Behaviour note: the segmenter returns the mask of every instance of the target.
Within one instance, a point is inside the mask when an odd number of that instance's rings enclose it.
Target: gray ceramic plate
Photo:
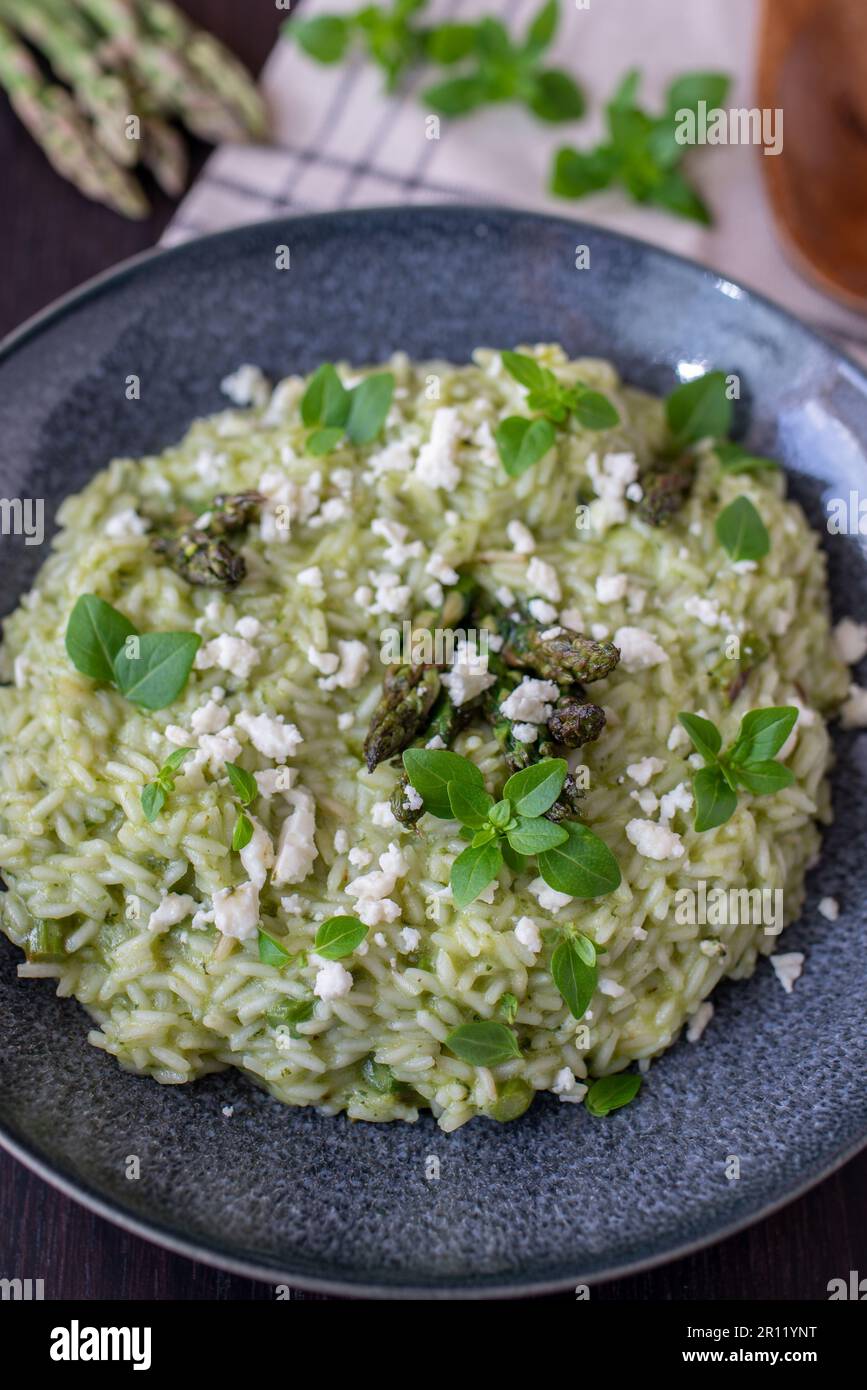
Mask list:
[[[15,953],[4,939],[0,955],[0,1117],[8,1146],[50,1180],[119,1223],[192,1255],[280,1282],[330,1290],[475,1295],[553,1289],[652,1263],[729,1233],[797,1194],[857,1150],[867,1140],[865,870],[864,747],[843,740],[835,788],[837,816],[805,912],[785,943],[808,952],[808,965],[792,996],[786,996],[766,962],[750,982],[720,989],[714,1021],[698,1047],[680,1043],[652,1071],[638,1103],[603,1122],[546,1097],[522,1121],[503,1127],[479,1120],[446,1137],[427,1117],[414,1126],[367,1126],[284,1109],[231,1074],[175,1089],[125,1074],[86,1043],[86,1018],[75,1002],[55,999],[50,983],[16,982]],[[737,371],[746,385],[743,421],[753,444],[786,460],[792,490],[820,526],[825,498],[865,485],[867,379],[797,321],[708,271],[594,227],[502,211],[442,208],[364,211],[274,222],[226,233],[132,263],[87,287],[19,331],[0,354],[0,496],[45,497],[47,514],[111,457],[157,450],[176,439],[195,415],[220,408],[219,379],[242,361],[257,362],[274,377],[338,357],[377,362],[395,349],[465,361],[474,346],[558,339],[569,351],[613,357],[629,381],[663,391],[696,362]],[[864,616],[867,574],[863,542],[836,536],[828,545],[837,612]],[[12,607],[39,565],[39,550],[5,537],[1,611]],[[839,896],[844,911],[832,926],[814,908],[824,891]],[[573,268],[578,243],[590,245],[592,270]],[[125,378],[141,377],[141,402],[125,401]],[[291,248],[291,271],[275,271],[275,247]],[[129,1154],[142,1158],[139,1180],[124,1176]],[[730,1154],[740,1158],[740,1179],[725,1176]],[[429,1180],[431,1156],[439,1159],[439,1180]]]

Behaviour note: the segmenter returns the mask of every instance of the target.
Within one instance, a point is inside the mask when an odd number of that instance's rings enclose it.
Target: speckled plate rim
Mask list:
[[[694,1240],[584,1275],[579,1269],[567,1277],[471,1287],[398,1286],[322,1278],[281,1271],[280,1266],[230,1254],[203,1240],[191,1240],[156,1220],[145,1221],[97,1192],[84,1181],[66,1176],[26,1140],[15,1135],[0,1118],[0,1146],[56,1190],[125,1231],[179,1255],[243,1276],[327,1295],[362,1298],[478,1301],[536,1296],[564,1291],[579,1283],[596,1284],[645,1271],[689,1255],[735,1235],[787,1206],[829,1177],[867,1147],[867,1132],[814,1167],[807,1177],[786,1186],[777,1199],[760,1205],[734,1222],[713,1229]],[[396,213],[455,215],[456,225],[473,218],[519,219],[557,226],[568,220],[580,236],[602,235],[700,275],[714,276],[734,284],[746,304],[757,304],[812,338],[853,373],[867,395],[867,375],[861,365],[829,338],[757,290],[736,282],[719,270],[646,241],[603,226],[503,205],[421,204],[410,209],[386,205],[276,217],[228,228],[166,248],[154,247],[125,260],[90,279],[37,312],[0,340],[0,362],[88,301],[144,272],[157,261],[182,259],[199,247],[241,238],[252,230],[278,230],[288,223],[327,224],[392,217]]]

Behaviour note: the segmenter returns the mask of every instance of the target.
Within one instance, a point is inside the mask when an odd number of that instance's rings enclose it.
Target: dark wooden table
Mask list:
[[[253,1300],[274,1298],[270,1286],[223,1273],[166,1252],[118,1230],[53,1190],[8,1156],[0,1152],[0,1277],[45,1278],[47,1298]],[[867,1151],[790,1207],[721,1244],[653,1271],[599,1286],[592,1296],[607,1300],[824,1298],[829,1280],[857,1269],[867,1276]],[[0,106],[0,165],[5,183],[0,229],[0,334],[5,333],[50,301],[105,268],[156,243],[172,212],[170,202],[154,192],[152,216],[141,224],[128,223],[82,198],[54,174],[2,99]],[[271,0],[183,0],[188,12],[225,39],[250,66],[257,69],[270,49],[285,15]],[[196,149],[197,168],[208,151]]]

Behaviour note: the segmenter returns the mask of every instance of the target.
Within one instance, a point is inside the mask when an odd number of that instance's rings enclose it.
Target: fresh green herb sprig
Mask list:
[[[392,401],[395,383],[394,374],[387,372],[372,374],[350,390],[344,386],[332,364],[324,363],[313,375],[302,398],[300,407],[303,423],[314,431],[308,436],[307,449],[316,457],[332,452],[344,438],[359,446],[371,443],[381,431]]]
[[[583,825],[573,821],[555,824],[543,816],[560,794],[568,769],[564,759],[546,759],[510,776],[498,802],[484,788],[482,773],[473,762],[447,750],[407,749],[402,759],[409,781],[422,798],[425,811],[440,819],[457,819],[463,827],[461,834],[471,842],[453,862],[450,879],[453,898],[459,909],[468,906],[496,879],[504,862],[516,873],[525,870],[529,856],[536,856],[539,872],[546,883],[557,891],[585,900],[614,892],[621,880],[616,859],[603,841]]]
[[[171,704],[181,693],[186,685],[201,638],[190,632],[155,632],[141,634],[127,618],[110,604],[92,594],[84,594],[76,601],[69,619],[65,636],[66,651],[77,670],[94,680],[112,685],[131,702],[149,710],[158,710]]]
[[[391,7],[370,4],[349,15],[327,15],[289,21],[282,32],[314,60],[327,64],[342,62],[358,46],[383,71],[387,92],[393,92],[411,69],[423,63],[451,70],[460,65],[459,72],[423,89],[421,99],[431,109],[449,117],[461,117],[483,106],[513,101],[520,103],[546,122],[560,122],[580,118],[585,112],[584,93],[571,75],[559,69],[544,67],[543,57],[553,42],[559,24],[559,0],[546,0],[531,22],[523,38],[515,41],[500,20],[488,16],[474,23],[447,22],[429,27],[415,22],[428,0],[395,0]]]
[[[641,74],[632,69],[622,81],[605,109],[608,129],[607,139],[592,149],[580,151],[568,146],[560,149],[555,156],[550,185],[556,195],[575,200],[618,184],[638,203],[651,204],[681,217],[710,226],[713,220],[709,208],[682,173],[680,165],[690,147],[677,140],[678,111],[697,111],[699,101],[706,101],[709,108],[721,106],[728,91],[729,79],[725,74],[697,72],[680,77],[668,87],[663,114],[653,117],[635,103]]]
[[[446,1046],[463,1061],[475,1066],[491,1067],[521,1056],[517,1038],[512,1029],[495,1021],[477,1021],[458,1026],[445,1039]]]
[[[600,1078],[593,1082],[585,1098],[585,1109],[595,1117],[605,1117],[612,1111],[628,1105],[637,1095],[641,1087],[642,1077],[636,1073],[621,1073],[617,1075]]]
[[[160,769],[154,782],[146,785],[141,792],[141,803],[146,821],[152,823],[163,808],[169,796],[173,791],[177,772],[188,755],[195,750],[191,747],[183,747],[174,751],[166,760]]]
[[[572,414],[584,428],[599,430],[612,428],[619,423],[619,412],[604,395],[580,382],[567,385],[560,382],[554,373],[531,356],[505,350],[502,354],[503,366],[512,377],[528,390],[526,402],[529,409],[540,413],[535,419],[514,415],[505,419],[494,433],[501,460],[506,471],[512,477],[519,477],[549,452],[556,440],[555,426],[563,426]]]
[[[753,561],[763,558],[770,551],[770,536],[758,511],[749,498],[741,494],[718,515],[715,525],[716,537],[734,562],[746,560]]]
[[[329,960],[339,960],[355,951],[368,934],[368,927],[355,917],[342,915],[333,917],[323,922],[318,929],[314,943],[314,950],[319,956]]]
[[[515,101],[524,105],[541,120],[553,123],[579,119],[585,114],[586,105],[583,92],[572,76],[561,69],[543,67],[541,59],[554,40],[559,21],[559,0],[547,0],[531,22],[524,39],[515,43],[504,25],[497,19],[487,17],[474,26],[458,26],[458,32],[445,35],[432,31],[426,42],[426,56],[442,63],[444,53],[450,62],[468,59],[468,65],[456,76],[427,88],[421,98],[435,110],[449,117],[462,116],[486,105]]]
[[[775,760],[775,756],[784,745],[798,718],[797,707],[783,706],[752,710],[743,717],[736,739],[729,749],[722,753],[722,736],[711,720],[693,713],[680,712],[678,719],[706,764],[693,778],[696,812],[694,827],[698,832],[713,829],[727,822],[736,810],[738,785],[754,795],[771,795],[791,785],[795,779],[791,769]]]
[[[253,824],[246,811],[258,795],[258,786],[253,775],[233,763],[227,762],[224,767],[240,807],[233,830],[231,845],[233,851],[238,852],[248,845],[253,835]]]

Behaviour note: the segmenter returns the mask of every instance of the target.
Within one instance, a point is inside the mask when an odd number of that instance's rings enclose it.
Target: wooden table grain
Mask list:
[[[237,1277],[167,1252],[116,1228],[53,1189],[6,1154],[0,1152],[0,1277],[43,1278],[48,1299],[264,1300],[275,1297],[271,1285]],[[618,1301],[810,1299],[827,1297],[828,1281],[856,1270],[867,1276],[867,1150],[805,1196],[751,1228],[712,1247],[659,1268],[594,1287],[593,1298]],[[2,98],[0,105],[0,167],[3,171],[4,193],[0,227],[0,334],[5,333],[58,296],[107,267],[156,243],[173,210],[168,200],[152,189],[153,214],[134,225],[87,201],[55,175]],[[225,39],[252,68],[259,68],[287,14],[271,0],[183,0],[185,10]],[[194,165],[199,168],[208,151],[198,145]]]

